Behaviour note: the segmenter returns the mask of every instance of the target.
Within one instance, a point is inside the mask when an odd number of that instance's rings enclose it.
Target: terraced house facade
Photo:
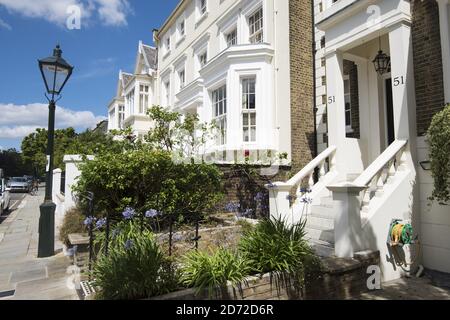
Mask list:
[[[386,243],[389,226],[393,220],[410,221],[420,238],[420,244],[404,254],[429,269],[450,273],[450,218],[447,207],[429,201],[433,180],[424,165],[428,159],[428,147],[424,136],[434,114],[442,109],[445,102],[450,102],[450,57],[449,0],[182,0],[160,28],[154,31],[155,48],[139,45],[135,74],[121,73],[116,99],[110,105],[110,129],[130,125],[138,135],[152,125],[143,115],[150,105],[158,104],[184,114],[197,114],[202,122],[215,122],[219,129],[215,139],[211,140],[205,152],[220,162],[236,162],[248,155],[256,162],[265,154],[288,153],[286,164],[293,173],[291,180],[276,183],[270,189],[270,207],[272,216],[283,216],[292,222],[307,217],[307,231],[311,242],[320,254],[351,258],[358,251],[371,250],[381,252],[381,269],[384,281],[398,278],[406,272],[398,263],[395,250]],[[312,204],[304,203],[305,185],[309,188]],[[151,51],[150,60],[144,50]]]
[[[384,280],[392,280],[414,270],[420,264],[429,269],[449,273],[450,269],[450,219],[448,207],[428,200],[433,189],[433,180],[427,168],[428,150],[425,134],[432,118],[449,100],[449,2],[445,0],[414,1],[400,0],[315,0],[316,69],[317,131],[320,150],[318,156],[287,182],[277,183],[271,194],[271,213],[299,220],[304,212],[308,213],[307,228],[311,241],[322,254],[351,258],[357,251],[374,250],[381,252],[381,272]],[[420,240],[414,245],[399,249],[388,244],[389,227],[394,220],[411,223]],[[312,192],[307,195],[314,200],[311,206],[300,201],[305,195],[302,186],[306,180]],[[287,200],[292,192],[296,192],[297,201]],[[412,267],[401,263],[415,261]]]

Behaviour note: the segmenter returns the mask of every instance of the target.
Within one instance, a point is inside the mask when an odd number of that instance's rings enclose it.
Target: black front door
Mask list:
[[[392,83],[393,82],[391,78],[385,80],[386,96],[386,118],[387,134],[387,138],[388,146],[392,144],[395,140],[394,114],[393,107]]]

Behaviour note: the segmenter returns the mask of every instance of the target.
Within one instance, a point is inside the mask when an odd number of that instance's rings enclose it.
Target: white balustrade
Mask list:
[[[335,146],[331,146],[314,159],[287,182],[278,182],[265,186],[269,189],[270,203],[270,212],[271,216],[279,217],[281,215],[287,215],[294,201],[290,201],[290,193],[295,190],[297,199],[301,198],[308,192],[312,190],[316,184],[315,175],[317,171],[318,181],[322,181],[326,175],[335,170],[336,166],[335,158],[336,148]],[[303,184],[306,180],[307,185]]]

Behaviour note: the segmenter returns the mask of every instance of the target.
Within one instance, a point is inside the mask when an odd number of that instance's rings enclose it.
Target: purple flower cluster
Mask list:
[[[160,213],[156,210],[152,209],[149,210],[145,212],[145,217],[148,218],[154,218],[158,216],[159,214]]]
[[[92,216],[88,216],[84,221],[83,224],[86,226],[88,226],[94,223],[96,219],[94,219],[96,218]]]
[[[302,203],[307,204],[311,204],[313,201],[313,199],[309,197],[302,197],[301,200]]]
[[[124,245],[126,250],[130,250],[133,246],[134,244],[133,240],[127,240]]]
[[[107,221],[107,219],[106,218],[103,218],[99,219],[96,223],[96,228],[100,229],[101,228],[106,225]]]
[[[262,202],[263,201],[265,197],[264,198],[264,193],[262,192],[258,192],[255,197],[254,200],[258,202]]]
[[[238,212],[240,208],[240,204],[239,203],[235,203],[231,202],[229,203],[225,206],[225,210],[231,213]]]
[[[130,220],[133,219],[133,218],[136,214],[135,210],[133,208],[129,207],[125,208],[125,209],[122,214],[123,216],[126,220]]]

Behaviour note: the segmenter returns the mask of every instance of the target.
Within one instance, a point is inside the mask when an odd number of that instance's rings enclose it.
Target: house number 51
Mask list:
[[[397,86],[403,85],[405,84],[405,80],[404,76],[399,76],[401,77],[395,77],[393,82],[394,86],[395,87],[399,87]]]
[[[335,96],[329,96],[328,99],[328,104],[331,104],[335,102],[336,100]]]

